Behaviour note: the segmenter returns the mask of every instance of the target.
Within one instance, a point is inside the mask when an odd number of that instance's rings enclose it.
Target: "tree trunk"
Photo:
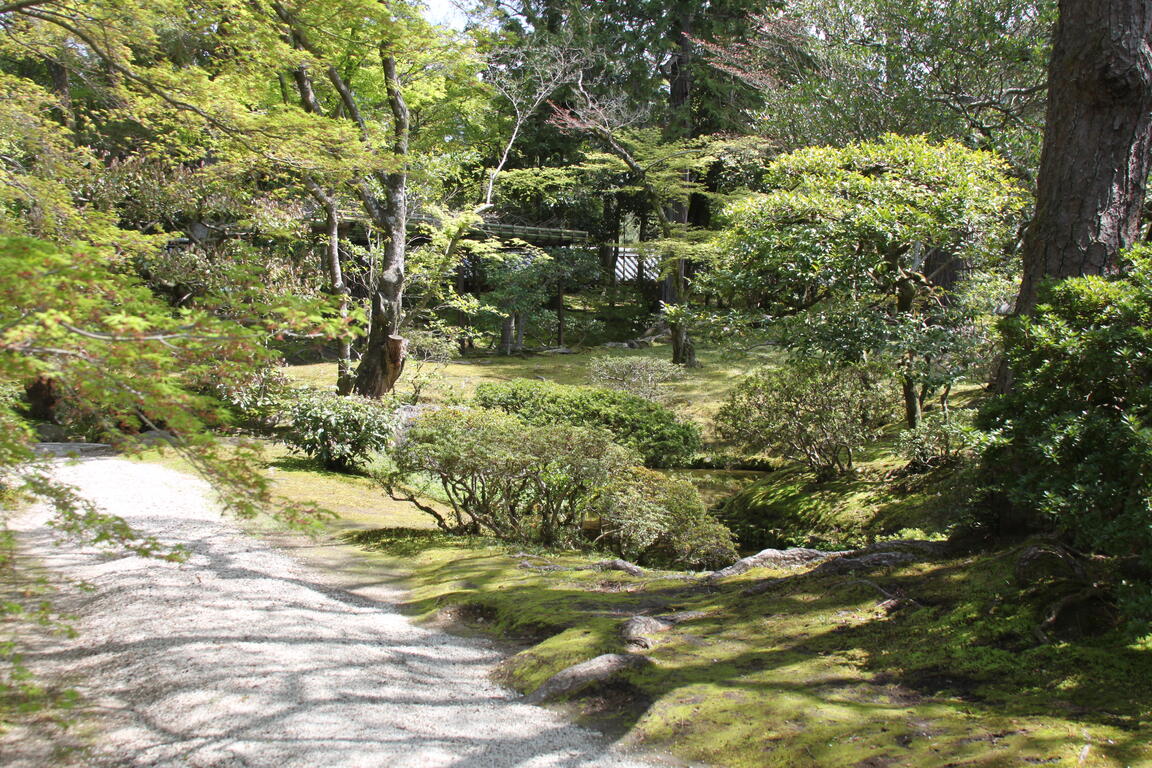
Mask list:
[[[511,313],[503,319],[501,326],[501,334],[499,346],[501,354],[507,356],[512,354],[512,349],[515,338],[515,313]]]
[[[672,323],[670,329],[673,351],[672,363],[689,367],[695,367],[699,365],[696,356],[695,347],[685,327],[678,323]]]
[[[373,282],[371,324],[368,342],[357,371],[354,389],[357,394],[367,397],[379,398],[392,390],[403,369],[407,344],[399,334],[403,317],[402,306],[407,234],[407,172],[403,165],[408,153],[409,113],[401,91],[394,58],[382,52],[381,56],[390,107],[393,114],[394,152],[401,164],[398,170],[380,175],[384,192],[384,207],[379,206],[374,194],[363,183],[358,190],[366,210],[386,236],[382,262]],[[345,102],[352,101],[345,95]]]
[[[28,404],[28,413],[31,418],[37,420],[57,423],[56,409],[61,400],[59,385],[52,377],[41,374],[25,385],[25,392]]]
[[[908,429],[915,429],[919,426],[922,416],[921,398],[916,381],[906,375],[901,377],[901,386],[905,409],[906,425]]]
[[[1043,280],[1106,273],[1116,270],[1118,253],[1137,240],[1152,141],[1152,52],[1150,46],[1152,3],[1147,0],[1061,0],[1049,70],[1048,108],[1038,184],[1036,213],[1025,234],[1022,248],[1024,277],[1015,313],[1028,315],[1035,307],[1038,289]]]
[[[330,288],[339,300],[338,310],[341,320],[347,324],[349,313],[349,291],[344,281],[340,256],[339,214],[334,199],[333,204],[326,210],[326,234],[325,265],[329,276]],[[352,391],[353,382],[351,356],[351,339],[348,335],[341,337],[339,342],[337,388],[338,394],[345,395]]]
[[[559,289],[557,297],[557,346],[564,347],[566,334],[566,322],[565,293],[562,285]]]
[[[305,178],[305,184],[310,194],[325,209],[325,247],[322,262],[322,271],[327,275],[329,283],[328,289],[338,297],[338,313],[346,325],[349,315],[349,290],[344,280],[340,253],[339,210],[336,196],[323,188],[311,178]],[[339,340],[337,386],[338,394],[345,395],[351,393],[354,382],[351,367],[351,339],[346,335]]]

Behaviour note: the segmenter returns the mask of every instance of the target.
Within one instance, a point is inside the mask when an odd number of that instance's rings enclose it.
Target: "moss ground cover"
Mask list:
[[[655,664],[565,703],[575,715],[637,744],[667,749],[686,759],[725,766],[1012,766],[1034,764],[1110,767],[1152,765],[1152,648],[1111,636],[1040,644],[1032,633],[1046,607],[1011,585],[1014,550],[978,555],[960,555],[850,573],[798,573],[757,569],[710,586],[691,574],[651,571],[640,578],[613,571],[565,570],[589,565],[595,556],[526,551],[478,538],[453,538],[428,528],[423,516],[385,499],[365,479],[317,472],[301,461],[270,458],[281,492],[298,499],[325,501],[340,510],[334,529],[349,556],[366,573],[389,574],[410,588],[404,607],[418,622],[449,622],[458,631],[483,632],[516,643],[501,673],[504,682],[527,693],[564,667],[603,653],[624,651],[619,626],[631,616],[698,610],[699,617],[672,628],[646,653]]]

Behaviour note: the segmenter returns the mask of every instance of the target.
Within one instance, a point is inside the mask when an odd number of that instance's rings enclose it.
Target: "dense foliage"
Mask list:
[[[326,469],[344,472],[364,469],[378,453],[384,450],[392,438],[397,419],[390,402],[352,396],[341,396],[328,392],[298,390],[284,409],[284,416],[290,422],[280,437],[292,450],[316,459]]]
[[[1008,529],[1058,530],[1080,549],[1141,560],[1146,573],[1152,573],[1152,436],[1148,424],[1152,415],[1152,266],[1147,253],[1138,253],[1124,278],[1084,277],[1049,286],[1033,316],[1014,321],[1005,327],[1006,354],[1014,376],[1013,391],[989,403],[984,416],[987,426],[1001,437],[984,455],[987,477],[997,493],[991,511],[997,523]]]
[[[866,366],[832,365],[811,362],[791,364],[777,369],[768,369],[744,378],[736,387],[716,417],[721,433],[753,452],[766,452],[802,463],[819,477],[827,478],[852,469],[855,452],[875,438],[891,414],[893,398],[890,388],[877,378],[876,371]]]
[[[647,357],[606,356],[595,358],[590,365],[590,380],[596,386],[620,390],[657,402],[668,399],[670,395],[667,385],[683,378],[685,374],[684,368],[666,360]]]
[[[699,493],[690,481],[668,477],[663,473],[641,468],[630,468],[601,491],[594,508],[599,516],[597,542],[625,558],[645,565],[698,569],[715,569],[729,565],[738,558],[731,531],[707,512]]]
[[[477,387],[474,401],[482,407],[498,409],[514,414],[531,424],[542,426],[563,424],[607,430],[618,443],[639,453],[645,465],[651,467],[673,467],[685,463],[701,446],[699,429],[693,424],[678,420],[671,410],[637,395],[615,390],[519,379],[507,382],[485,383]]]
[[[528,425],[513,415],[493,410],[444,408],[422,415],[411,425],[394,453],[396,475],[384,479],[389,486],[417,473],[435,478],[452,506],[449,516],[422,502],[419,507],[432,516],[443,530],[462,533],[487,533],[509,541],[537,543],[550,546],[570,547],[585,544],[583,525],[596,492],[635,461],[631,453],[613,443],[611,435],[601,430],[562,425],[540,427]]]
[[[805,313],[807,325],[799,335],[783,334],[785,341],[826,358],[846,362],[885,361],[902,382],[908,427],[916,427],[926,393],[964,372],[962,363],[972,359],[971,342],[978,339],[979,319],[949,296],[962,287],[961,273],[968,279],[1007,268],[1006,245],[1024,198],[1003,162],[991,153],[971,150],[956,142],[933,143],[923,137],[890,136],[840,147],[813,147],[778,157],[767,168],[768,193],[750,197],[728,208],[729,226],[719,237],[711,284],[757,311],[774,316]]]

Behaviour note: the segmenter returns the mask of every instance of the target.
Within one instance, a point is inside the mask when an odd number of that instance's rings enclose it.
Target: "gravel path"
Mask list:
[[[37,510],[16,524],[31,552],[53,571],[91,583],[96,589],[63,597],[80,633],[78,639],[53,642],[28,656],[32,668],[55,679],[72,678],[99,716],[97,747],[82,762],[92,766],[346,768],[639,768],[649,764],[615,753],[601,736],[572,725],[548,710],[517,703],[513,694],[486,679],[500,655],[483,642],[416,627],[390,605],[334,587],[325,575],[244,534],[215,510],[203,482],[162,467],[102,457],[59,467],[59,476],[107,509],[166,542],[183,544],[193,553],[185,563],[175,564],[51,545],[41,525],[47,513]]]

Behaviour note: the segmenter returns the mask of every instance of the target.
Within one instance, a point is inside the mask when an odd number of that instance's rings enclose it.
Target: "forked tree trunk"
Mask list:
[[[403,316],[402,308],[407,232],[407,174],[402,164],[399,170],[380,175],[385,194],[383,208],[377,204],[373,193],[363,184],[360,188],[360,195],[371,218],[383,231],[386,238],[379,272],[375,276],[372,295],[371,324],[368,341],[356,373],[355,392],[366,397],[379,398],[392,390],[403,369],[407,345],[399,333]],[[408,153],[409,127],[409,113],[401,91],[394,58],[383,51],[381,57],[390,108],[393,114],[393,150],[400,164],[405,161]]]
[[[1045,280],[1108,273],[1117,268],[1117,254],[1137,240],[1152,140],[1152,52],[1150,46],[1152,3],[1148,0],[1060,0],[1048,81],[1048,108],[1038,185],[1036,213],[1025,234],[1023,244],[1024,277],[1015,312],[1026,315],[1034,309],[1040,284]]]

